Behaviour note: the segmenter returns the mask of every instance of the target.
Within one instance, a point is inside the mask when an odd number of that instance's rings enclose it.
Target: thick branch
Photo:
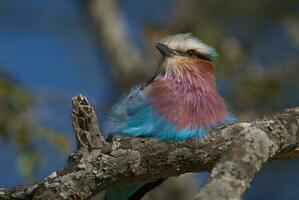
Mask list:
[[[276,155],[270,159],[289,158],[290,153],[299,145],[299,108],[293,108],[284,110],[274,114],[246,123],[237,123],[233,125],[212,130],[204,140],[194,139],[178,143],[164,142],[159,142],[149,138],[135,138],[119,137],[113,138],[111,144],[102,140],[102,147],[90,149],[83,147],[76,153],[71,156],[67,165],[63,169],[53,173],[40,183],[33,187],[32,186],[15,189],[0,189],[0,198],[13,199],[18,199],[13,195],[18,195],[24,199],[85,199],[100,191],[112,186],[151,181],[164,177],[175,176],[188,172],[200,172],[210,170],[233,142],[243,144],[241,140],[237,141],[240,136],[250,131],[248,138],[251,138],[253,134],[262,135],[258,141],[271,140],[271,149],[266,150],[271,156],[275,151]],[[87,135],[89,133],[90,129],[85,129]],[[80,105],[86,107],[90,107],[87,101],[87,105]],[[260,164],[256,167],[259,168]]]
[[[279,149],[279,143],[275,143],[276,136],[272,139],[270,134],[269,137],[263,129],[249,126],[251,125],[244,123],[244,128],[234,142],[231,148],[221,157],[220,161],[216,164],[211,173],[207,183],[195,199],[198,200],[211,200],[209,199],[226,200],[231,199],[236,200],[240,199],[249,185],[255,174],[262,166],[262,164],[272,157]]]
[[[295,138],[298,133],[298,117],[296,126],[296,122],[290,126],[291,130],[287,130],[285,127],[280,125],[273,128],[270,120],[269,122],[268,129],[259,128],[264,126],[265,123],[255,122],[255,127],[248,123],[243,123],[244,129],[239,134],[239,136],[235,139],[231,148],[221,157],[220,161],[216,164],[211,173],[207,183],[201,191],[195,198],[197,200],[207,200],[211,199],[224,200],[230,199],[237,200],[241,198],[246,190],[249,186],[257,171],[259,171],[263,164],[274,156],[278,152],[282,149],[280,141],[284,140],[285,133],[290,137],[290,142],[295,141]],[[298,157],[298,148],[290,153],[279,155],[285,158],[294,158]],[[276,132],[280,134],[268,134],[267,130]],[[281,120],[282,124],[287,124],[286,120]]]

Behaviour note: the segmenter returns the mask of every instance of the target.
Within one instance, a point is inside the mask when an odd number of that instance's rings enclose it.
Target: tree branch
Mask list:
[[[213,177],[222,177],[221,173],[229,173],[241,167],[249,170],[247,175],[242,173],[231,177],[237,185],[241,184],[240,180],[244,178],[246,184],[250,181],[255,173],[267,159],[287,159],[297,157],[293,153],[299,143],[299,107],[281,111],[247,123],[240,123],[212,130],[204,140],[193,139],[177,143],[156,141],[150,138],[140,138],[114,137],[111,142],[95,139],[101,137],[94,111],[84,97],[80,96],[73,99],[73,122],[78,143],[78,151],[72,155],[64,169],[54,172],[43,181],[35,185],[26,187],[7,189],[0,189],[0,199],[85,199],[109,187],[116,185],[123,185],[135,183],[152,181],[161,178],[178,175],[188,172],[199,172],[212,170],[213,167],[224,153],[233,144],[229,152],[236,152],[234,156],[230,153],[226,157],[222,157],[220,161],[214,168],[210,181],[202,192],[209,193],[209,184],[213,183]],[[238,190],[238,196],[245,191],[247,185]],[[254,157],[247,156],[246,152],[255,151]],[[230,161],[235,165],[229,166]],[[253,171],[252,165],[256,167]],[[261,155],[266,152],[266,156]],[[197,198],[202,198],[200,194]]]

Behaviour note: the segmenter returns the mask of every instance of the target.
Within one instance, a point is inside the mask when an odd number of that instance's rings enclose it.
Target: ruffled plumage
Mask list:
[[[212,124],[208,127],[200,127],[195,129],[191,129],[187,127],[182,129],[178,129],[173,123],[167,120],[156,112],[151,104],[151,103],[144,93],[143,86],[138,86],[133,88],[127,97],[123,98],[119,103],[115,105],[109,117],[107,130],[108,128],[110,135],[122,135],[134,137],[152,137],[158,140],[163,140],[178,141],[188,139],[194,137],[203,138],[206,134],[209,129],[218,125],[216,124]],[[232,123],[235,119],[229,115],[225,121],[225,123]]]

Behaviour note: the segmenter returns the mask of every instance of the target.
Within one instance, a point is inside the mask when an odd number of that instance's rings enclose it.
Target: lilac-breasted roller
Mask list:
[[[141,85],[134,87],[129,94],[114,107],[109,118],[109,127],[110,135],[122,135],[136,137],[152,137],[158,140],[180,141],[194,137],[203,138],[209,129],[225,124],[234,122],[234,118],[228,113],[223,99],[218,93],[216,88],[214,70],[214,61],[217,55],[215,50],[201,41],[190,33],[186,33],[166,37],[159,42],[155,46],[162,55],[162,59],[154,76],[148,81]],[[107,192],[106,199],[111,200],[135,199],[143,195],[135,195],[142,189],[142,185],[134,185],[113,189]]]

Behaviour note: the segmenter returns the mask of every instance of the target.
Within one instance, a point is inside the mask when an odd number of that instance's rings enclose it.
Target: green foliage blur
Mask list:
[[[19,155],[17,160],[15,162],[21,174],[26,177],[26,181],[30,182],[34,180],[33,172],[41,165],[46,163],[45,157],[41,155],[36,146],[35,143],[39,139],[47,142],[54,146],[60,152],[64,154],[69,153],[70,149],[70,145],[69,142],[65,136],[57,133],[52,130],[37,124],[30,122],[35,120],[28,113],[34,106],[34,98],[23,88],[3,74],[0,74],[0,112],[1,110],[0,119],[0,140],[3,140],[13,146],[17,150]]]

